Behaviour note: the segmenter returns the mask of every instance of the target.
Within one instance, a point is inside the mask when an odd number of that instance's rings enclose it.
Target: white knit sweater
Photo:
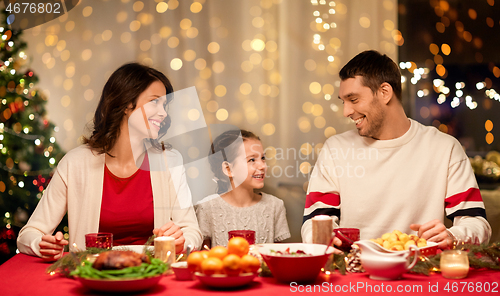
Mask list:
[[[431,127],[425,126],[411,119],[411,127],[403,136],[390,140],[376,140],[360,136],[355,129],[329,138],[325,143],[310,178],[301,233],[304,242],[312,242],[312,217],[319,214],[326,214],[334,217],[334,227],[352,227],[360,229],[361,239],[376,238],[395,229],[408,233],[412,232],[408,225],[415,223],[421,224],[436,219],[443,221],[445,215],[454,221],[454,226],[449,229],[458,238],[464,239],[469,236],[473,241],[487,242],[491,235],[491,228],[486,220],[484,205],[469,161],[459,142],[454,138]]]

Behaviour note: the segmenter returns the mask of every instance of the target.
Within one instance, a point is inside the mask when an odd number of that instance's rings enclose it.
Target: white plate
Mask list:
[[[144,245],[122,245],[120,246],[115,246],[111,249],[113,250],[124,251],[133,251],[140,254],[144,253]],[[148,246],[147,249],[152,254],[154,255],[154,247],[152,246]]]

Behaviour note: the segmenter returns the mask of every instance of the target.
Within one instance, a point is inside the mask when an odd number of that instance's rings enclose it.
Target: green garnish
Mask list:
[[[86,260],[82,261],[82,264],[78,266],[75,270],[70,273],[70,276],[77,276],[82,278],[93,279],[110,279],[114,280],[131,279],[137,279],[153,277],[164,273],[168,269],[168,265],[161,260],[157,258],[151,258],[151,264],[143,263],[138,266],[129,267],[121,269],[109,270],[100,270],[93,268],[91,263]]]

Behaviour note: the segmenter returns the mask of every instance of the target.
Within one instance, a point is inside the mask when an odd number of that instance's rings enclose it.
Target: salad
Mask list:
[[[288,248],[284,251],[282,251],[270,250],[271,255],[297,257],[313,256],[311,255],[313,254],[309,254],[301,250],[293,251],[295,252],[290,252],[290,248]]]

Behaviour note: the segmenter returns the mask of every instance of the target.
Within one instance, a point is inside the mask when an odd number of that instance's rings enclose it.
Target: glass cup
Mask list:
[[[172,237],[166,236],[162,236],[160,237],[156,237],[154,240],[154,249],[155,253],[153,257],[158,258],[164,262],[171,264],[174,263],[175,257],[175,239]]]
[[[242,237],[246,239],[250,245],[256,244],[255,243],[255,231],[251,230],[233,230],[228,232],[228,239],[230,239],[233,237]]]
[[[341,246],[335,246],[335,248],[339,249],[345,252],[349,252],[353,243],[354,242],[360,240],[360,230],[356,228],[335,228],[337,229],[333,229],[335,236],[341,240],[342,244]]]
[[[328,245],[330,242],[331,244],[333,225],[333,220],[331,216],[325,215],[317,215],[312,218],[312,244],[319,244]]]
[[[441,273],[443,277],[450,279],[461,279],[466,277],[468,273],[469,269],[469,265],[468,254],[466,251],[458,250],[446,250],[441,253],[440,264]]]
[[[87,249],[91,248],[112,249],[113,245],[113,234],[111,233],[100,232],[98,233],[90,233],[85,235],[85,245]]]

